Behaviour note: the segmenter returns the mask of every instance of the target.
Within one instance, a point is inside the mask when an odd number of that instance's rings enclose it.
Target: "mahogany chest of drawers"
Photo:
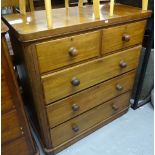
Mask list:
[[[113,18],[109,16],[109,4],[100,6],[101,19],[95,19],[93,13],[92,6],[86,6],[82,8],[72,7],[67,10],[63,9],[53,9],[53,23],[52,28],[48,29],[47,27],[45,13],[44,11],[37,11],[25,14],[27,16],[15,15],[10,15],[2,17],[10,28],[10,32],[15,53],[19,63],[18,68],[24,89],[30,99],[31,110],[33,109],[38,122],[37,127],[45,152],[51,154],[55,154],[78,140],[125,113],[128,109],[130,96],[140,55],[141,45],[143,38],[147,18],[151,15],[151,11],[142,11],[141,9],[124,5],[116,4]]]
[[[1,29],[1,40],[2,54],[1,81],[1,126],[2,124],[1,133],[1,138],[2,146],[1,144],[2,151],[2,155],[33,155],[37,154],[37,152],[35,144],[32,138],[28,121],[27,116],[25,112],[24,107],[17,83],[12,64],[10,60],[7,44],[5,37],[5,33],[9,30],[8,29],[2,22]]]

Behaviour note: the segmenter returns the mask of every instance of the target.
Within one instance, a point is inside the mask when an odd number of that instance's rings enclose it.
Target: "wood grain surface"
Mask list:
[[[52,27],[48,28],[46,19],[46,15],[45,10],[31,12],[27,12],[25,17],[24,16],[17,14],[6,15],[2,17],[5,21],[14,32],[14,35],[21,41],[28,42],[26,41],[39,40],[45,38],[49,38],[53,36],[76,32],[85,31],[89,29],[90,30],[95,28],[104,27],[112,25],[119,24],[127,22],[134,21],[147,18],[151,16],[151,11],[143,11],[139,8],[129,6],[120,4],[115,4],[115,8],[114,15],[110,18],[109,13],[110,7],[108,3],[107,4],[101,5],[100,6],[100,14],[101,14],[99,19],[95,19],[94,15],[93,6],[91,5],[87,5],[84,7],[70,7],[67,9],[63,8],[57,9],[52,9],[53,19]]]
[[[139,21],[141,22],[130,23],[132,24],[127,24],[119,26],[109,28],[105,29],[102,30],[102,53],[103,55],[113,51],[118,50],[131,46],[139,44],[143,43],[142,42],[144,33],[146,24],[146,21]],[[123,39],[123,35],[128,35],[130,40],[128,41],[124,41]]]
[[[41,73],[45,72],[62,67],[84,60],[95,57],[99,56],[100,51],[100,47],[101,37],[100,31],[93,31],[95,32],[86,33],[69,37],[61,38],[61,39],[44,42],[40,43],[36,45],[37,53],[38,57],[38,61]],[[74,56],[73,54],[68,52],[73,52],[75,52],[74,51],[76,52]],[[94,46],[89,46],[92,45]]]
[[[15,110],[13,111],[12,111],[2,115],[2,143],[6,143],[7,142],[15,139],[21,136],[22,136],[22,132],[20,128],[21,127],[20,124],[17,114],[16,110]]]
[[[2,139],[1,138],[2,144],[2,154],[5,154],[18,155],[20,151],[20,153],[23,153],[23,155],[34,155],[37,151],[36,147],[31,134],[29,125],[25,111],[25,109],[18,84],[14,70],[14,67],[11,60],[6,40],[5,35],[7,31],[2,31],[1,34],[1,57],[2,59],[1,66],[2,73],[1,71],[2,83],[1,91],[2,93],[1,99],[2,111],[2,115],[1,119],[2,131],[1,133]],[[20,146],[16,146],[18,145],[19,142]],[[17,140],[22,139],[19,141]]]
[[[8,86],[6,78],[4,74],[3,68],[2,67],[1,74],[1,110],[2,114],[11,110],[12,109],[16,108],[15,107],[13,103],[13,100]]]
[[[113,16],[109,17],[109,12],[110,8],[109,3],[100,5],[99,14],[100,18],[95,18],[92,4],[81,7],[74,7],[55,9],[52,10],[52,27],[47,27],[46,14],[45,10],[29,12],[24,16],[19,14],[5,15],[2,18],[9,27],[10,31],[11,39],[15,55],[18,61],[18,71],[23,88],[24,95],[30,100],[28,107],[32,110],[36,119],[34,121],[45,151],[48,155],[52,155],[67,147],[82,138],[109,122],[125,113],[128,110],[129,104],[130,93],[134,79],[136,69],[138,64],[145,24],[146,19],[151,16],[151,11],[143,11],[139,8],[129,6],[120,4],[115,4]]]
[[[2,143],[2,155],[11,155],[9,154],[14,155],[20,155],[18,154],[23,155],[30,155],[30,152],[28,146],[25,141],[26,141],[25,137],[21,137],[19,138],[13,141],[15,142],[11,143],[6,144],[8,145],[3,145]]]
[[[130,90],[131,92],[135,76],[135,70],[117,77],[110,80],[104,82],[93,87],[87,89],[81,92],[64,99],[54,103],[47,106],[47,113],[50,127],[53,128],[53,127],[62,123],[92,108],[119,95]],[[77,111],[73,109],[73,106],[77,106],[79,107],[77,110]],[[122,90],[118,90],[117,87],[118,85],[122,87]]]
[[[138,64],[139,56],[141,47],[139,46],[138,46],[133,48],[108,56],[104,58],[97,59],[93,61],[89,61],[88,63],[84,63],[80,65],[62,70],[57,72],[42,76],[42,80],[44,91],[46,103],[50,103],[59,99],[75,93],[89,87],[109,79],[110,78],[114,77],[131,70],[136,68]],[[73,86],[70,81],[74,78],[79,79],[80,83],[78,86]],[[127,63],[127,67],[123,68],[121,68],[119,64],[120,64],[121,60]]]
[[[51,136],[53,143],[53,145],[54,147],[59,145],[63,143],[73,137],[76,136],[85,130],[86,130],[91,127],[100,122],[101,122],[107,118],[126,108],[127,106],[128,108],[129,102],[130,92],[129,92],[117,97],[112,100],[101,105],[75,118],[67,122],[62,124],[59,126],[55,128],[51,129]],[[76,125],[79,129],[77,132],[73,131],[73,126]],[[113,108],[114,105],[119,109],[115,110]]]

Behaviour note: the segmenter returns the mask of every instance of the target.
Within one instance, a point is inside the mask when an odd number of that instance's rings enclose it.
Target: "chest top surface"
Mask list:
[[[88,5],[81,8],[77,7],[70,7],[67,9],[63,8],[57,9],[53,9],[53,20],[52,27],[50,28],[47,27],[47,23],[45,10],[29,12],[27,12],[25,16],[18,14],[5,15],[3,18],[7,24],[14,32],[20,41],[27,41],[40,39],[58,35],[63,34],[80,31],[86,30],[94,28],[103,27],[107,26],[126,22],[140,19],[147,18],[151,15],[151,11],[142,11],[142,9],[125,5],[119,4],[115,4],[114,13],[114,14],[111,18],[109,15],[109,11],[110,7],[109,4],[103,4],[105,5],[100,5],[100,19],[95,18],[92,5]]]

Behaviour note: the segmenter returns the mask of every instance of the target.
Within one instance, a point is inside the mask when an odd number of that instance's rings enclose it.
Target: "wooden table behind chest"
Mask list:
[[[69,8],[67,12],[65,9],[57,9],[53,10],[53,28],[47,29],[45,11],[40,11],[31,13],[27,13],[26,18],[19,15],[5,16],[4,20],[10,26],[13,45],[17,59],[19,60],[19,72],[22,72],[21,78],[24,88],[32,99],[32,104],[34,105],[39,125],[38,130],[46,152],[50,154],[56,153],[102,126],[125,113],[128,110],[130,95],[134,81],[136,69],[138,64],[142,41],[146,23],[146,19],[152,14],[148,11],[142,11],[140,9],[118,4],[115,7],[114,17],[109,17],[109,5],[103,5],[100,9],[101,16],[98,20],[94,18],[92,6],[86,6],[82,8]],[[10,23],[20,21],[22,23]]]
[[[23,103],[20,94],[19,87],[18,87],[15,75],[12,64],[10,60],[10,58],[7,43],[5,38],[5,34],[8,30],[6,26],[3,22],[2,24],[1,35],[2,59],[1,79],[1,107],[2,119],[1,117],[2,125],[1,133],[2,139],[2,155],[10,155],[8,154],[15,155],[20,155],[18,154],[25,155],[33,155],[37,153],[35,146],[30,130],[28,120],[26,116]]]

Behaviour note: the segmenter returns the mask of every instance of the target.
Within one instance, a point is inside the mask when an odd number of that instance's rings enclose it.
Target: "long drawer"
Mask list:
[[[134,69],[137,67],[139,58],[140,51],[141,47],[137,45],[137,47],[132,48],[115,54],[86,63],[73,67],[69,68],[53,73],[46,75],[41,77],[42,79],[44,94],[46,103],[49,103],[55,101],[59,99],[75,93],[87,88],[116,76]]]
[[[96,106],[113,98],[119,95],[132,89],[133,84],[135,75],[135,70],[130,72],[112,79],[102,83],[78,93],[57,102],[49,105],[48,107],[47,105],[47,113],[50,127],[52,128],[57,125],[66,121],[90,109]]]
[[[59,39],[53,40],[50,41],[37,44],[36,43],[36,48],[38,59],[39,66],[40,70],[41,73],[45,72],[72,64],[80,61],[99,56],[100,51],[101,35],[100,31],[93,31],[95,32],[91,32],[73,36]]]
[[[16,110],[13,110],[9,112],[2,115],[2,137],[1,141],[2,139],[2,144],[8,142],[17,138],[21,136],[22,136],[22,132],[20,128],[19,120],[18,119]]]
[[[131,46],[138,44],[141,44],[143,39],[144,32],[145,30],[146,20],[138,22],[136,22],[128,24],[120,25],[122,26],[117,26],[105,29],[103,29],[102,34],[102,54],[106,54],[113,51],[118,50]]]
[[[97,107],[96,107],[89,111],[71,120],[56,127],[52,129],[51,128],[51,133],[52,143],[54,147],[55,147],[77,136],[86,130],[101,122],[102,122],[113,115],[124,109],[128,107],[129,104],[130,92],[129,92],[115,98],[114,99],[103,104]]]

